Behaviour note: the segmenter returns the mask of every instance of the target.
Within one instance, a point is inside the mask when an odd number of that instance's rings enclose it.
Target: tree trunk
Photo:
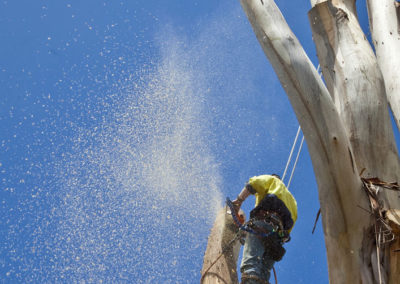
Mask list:
[[[239,231],[230,214],[227,213],[227,208],[225,208],[220,210],[216,218],[216,220],[209,236],[208,243],[203,262],[201,284],[214,284],[218,283],[229,284],[234,284],[238,283],[238,278],[236,270],[237,262],[240,249],[240,243],[239,238],[235,238]],[[241,210],[241,213],[244,217],[244,213]]]

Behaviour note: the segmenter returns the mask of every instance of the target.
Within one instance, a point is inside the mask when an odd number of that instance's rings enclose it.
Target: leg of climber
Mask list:
[[[242,261],[241,266],[242,279],[241,284],[269,284],[270,272],[275,262],[268,257],[268,253],[265,253],[264,243],[261,237],[251,233],[248,233],[246,237],[244,248]],[[253,224],[264,231],[272,231],[272,226],[260,220],[255,220]]]

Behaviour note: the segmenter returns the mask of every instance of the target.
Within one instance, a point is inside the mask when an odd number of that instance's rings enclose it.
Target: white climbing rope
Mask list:
[[[296,136],[293,143],[286,166],[284,172],[282,176],[282,181],[284,181],[284,179],[286,176],[287,171],[291,162],[294,150],[296,147],[299,136],[301,129],[301,128],[299,125]],[[294,164],[292,169],[291,172],[287,186],[288,190],[289,189],[294,172],[296,168],[297,164],[302,148],[304,141],[304,136],[303,136],[299,146]]]
[[[282,180],[283,182],[287,172],[287,171],[291,162],[293,153],[295,148],[297,144],[298,139],[301,129],[301,128],[299,125],[295,139],[292,146],[286,166],[284,172],[282,176]],[[288,190],[289,189],[294,172],[296,168],[299,157],[300,154],[303,146],[304,140],[304,136],[303,134],[297,154],[291,173],[287,186]],[[320,71],[320,65],[318,65],[317,70],[321,78],[322,75]]]
[[[300,127],[299,125],[295,139],[292,146],[288,160],[286,164],[286,166],[284,172],[282,176],[282,181],[284,180],[290,163],[291,161],[294,150],[297,143],[298,137],[300,133],[301,128]]]
[[[303,146],[304,140],[304,136],[303,136],[301,141],[300,146],[298,150],[295,162],[293,167],[292,170],[289,181],[287,187],[289,189],[291,182],[295,169],[297,165],[298,160]]]

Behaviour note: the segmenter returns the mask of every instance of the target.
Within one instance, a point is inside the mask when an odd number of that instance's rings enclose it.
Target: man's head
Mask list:
[[[277,174],[271,174],[271,176],[273,176],[281,180],[281,177]]]

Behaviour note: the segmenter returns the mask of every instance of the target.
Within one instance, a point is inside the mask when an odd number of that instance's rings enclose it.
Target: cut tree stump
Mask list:
[[[200,282],[202,284],[214,284],[219,283],[234,284],[238,284],[237,263],[241,245],[239,237],[235,239],[240,230],[235,223],[231,215],[228,207],[224,207],[218,213],[210,234],[208,239],[208,243],[203,262],[203,267],[201,273],[202,276]],[[239,213],[244,216],[243,210]]]

